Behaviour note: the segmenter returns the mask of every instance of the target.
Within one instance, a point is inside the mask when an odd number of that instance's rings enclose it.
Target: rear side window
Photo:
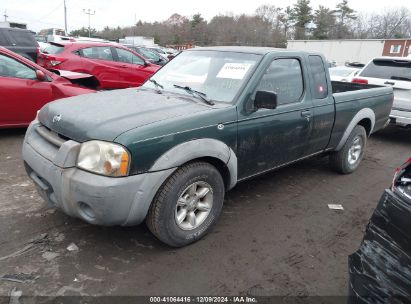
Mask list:
[[[277,95],[277,99],[278,105],[281,105],[293,103],[300,101],[302,95],[304,90],[303,77],[300,61],[298,59],[290,58],[285,58],[283,59],[275,59],[270,65],[263,76],[258,86],[257,90],[275,92]]]
[[[143,65],[144,63],[144,62],[141,58],[130,52],[126,50],[118,48],[116,48],[118,59],[118,61],[125,63]]]
[[[366,77],[385,79],[401,80],[406,81],[411,81],[411,61],[401,60],[376,59],[369,63],[360,74],[359,76]]]
[[[113,57],[110,45],[106,47],[94,47],[82,49],[82,56],[88,58],[94,59],[98,59],[112,61],[114,60]]]
[[[313,81],[314,86],[313,97],[316,99],[323,99],[327,97],[328,95],[328,89],[327,82],[326,73],[323,61],[321,57],[316,55],[310,55],[309,58],[309,62],[311,69],[311,73]]]
[[[64,51],[64,46],[59,45],[55,45],[51,44],[51,45],[45,48],[43,52],[47,54],[58,54]]]
[[[29,32],[24,31],[20,31],[10,30],[9,33],[14,42],[17,46],[21,46],[26,47],[30,46],[35,47],[38,45],[36,39],[35,41],[34,35]]]

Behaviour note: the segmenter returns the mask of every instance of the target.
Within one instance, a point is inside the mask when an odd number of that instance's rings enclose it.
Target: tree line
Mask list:
[[[161,22],[146,22],[138,21],[135,25],[123,28],[106,26],[103,30],[99,31],[92,29],[92,35],[111,40],[117,40],[126,36],[147,36],[154,37],[155,43],[162,45],[191,43],[198,46],[211,45],[247,45],[285,47],[287,40],[293,39],[297,40],[302,39],[364,39],[369,38],[378,39],[401,38],[411,37],[411,23],[410,12],[406,7],[386,9],[382,12],[369,14],[362,12],[357,12],[350,7],[347,0],[343,0],[333,8],[323,5],[313,8],[309,0],[298,0],[294,5],[283,8],[268,4],[259,6],[253,14],[246,14],[236,15],[228,13],[215,16],[209,21],[205,20],[200,13],[188,17],[175,13],[166,20]],[[74,36],[88,36],[88,29],[82,28],[69,33]]]

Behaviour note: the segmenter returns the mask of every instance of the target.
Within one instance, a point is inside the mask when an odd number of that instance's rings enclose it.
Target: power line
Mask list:
[[[13,16],[10,15],[6,17],[10,17],[14,19],[19,19],[23,21],[28,22],[44,24],[54,25],[61,26],[61,24],[54,23],[41,21],[31,19],[23,18],[15,16]]]
[[[53,9],[48,13],[46,14],[42,17],[37,20],[41,20],[48,17],[58,9],[62,6],[63,2],[61,2],[58,6]]]

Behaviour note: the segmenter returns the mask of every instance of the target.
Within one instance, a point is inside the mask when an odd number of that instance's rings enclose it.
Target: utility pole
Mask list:
[[[65,35],[68,35],[67,18],[67,13],[66,0],[64,0],[64,14],[65,30]]]
[[[7,14],[7,10],[5,10],[4,13],[4,15],[3,15],[5,19],[3,20],[6,22],[7,22],[7,18],[9,17]]]
[[[83,9],[83,12],[88,15],[88,23],[89,37],[91,37],[91,33],[90,18],[93,14],[94,16],[96,12],[91,10],[92,9]]]

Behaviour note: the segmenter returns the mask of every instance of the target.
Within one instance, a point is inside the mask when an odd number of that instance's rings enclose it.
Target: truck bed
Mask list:
[[[334,134],[341,134],[345,129],[348,120],[351,120],[353,115],[354,115],[364,108],[372,109],[375,115],[376,120],[375,121],[374,132],[384,127],[391,109],[393,94],[392,87],[373,85],[368,85],[355,83],[341,82],[334,81],[332,85],[333,96],[335,101],[336,115]]]
[[[363,90],[376,88],[380,88],[382,86],[375,85],[363,84],[347,82],[332,81],[332,89],[333,93],[338,93],[352,91]]]
[[[334,97],[336,103],[358,100],[362,100],[366,103],[366,100],[373,99],[381,96],[388,95],[392,94],[392,88],[384,86],[372,85],[368,85],[355,83],[341,82],[333,81],[332,84],[333,97]]]

